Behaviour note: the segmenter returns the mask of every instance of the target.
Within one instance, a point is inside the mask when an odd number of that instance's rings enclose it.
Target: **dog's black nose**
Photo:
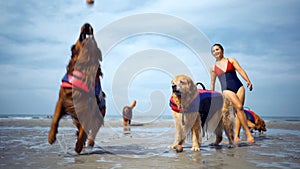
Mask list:
[[[178,94],[180,93],[177,88],[177,85],[173,84],[172,87],[172,92]]]

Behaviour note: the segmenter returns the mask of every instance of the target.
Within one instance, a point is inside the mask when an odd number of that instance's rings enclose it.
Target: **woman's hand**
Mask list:
[[[247,87],[248,87],[251,92],[253,88],[253,87],[252,83],[249,81],[247,83]]]

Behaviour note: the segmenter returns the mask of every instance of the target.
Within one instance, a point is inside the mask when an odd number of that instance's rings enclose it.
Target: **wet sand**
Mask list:
[[[300,121],[271,120],[266,122],[268,131],[261,135],[254,133],[256,144],[248,145],[245,141],[235,146],[232,150],[227,148],[228,142],[226,136],[220,146],[216,147],[211,147],[207,144],[214,139],[213,137],[209,140],[204,142],[200,152],[194,152],[190,150],[192,143],[188,140],[183,146],[185,150],[181,153],[177,153],[173,150],[166,148],[173,142],[174,136],[174,122],[171,120],[159,120],[148,123],[133,123],[133,126],[124,130],[121,120],[113,120],[107,119],[104,127],[101,128],[96,138],[96,145],[93,150],[85,149],[80,155],[76,155],[73,151],[76,137],[76,131],[70,119],[63,119],[60,123],[59,132],[57,136],[57,141],[51,146],[47,141],[49,128],[51,119],[20,119],[0,118],[0,169],[9,168],[221,168],[241,168],[245,169],[250,168],[299,168],[300,164]]]

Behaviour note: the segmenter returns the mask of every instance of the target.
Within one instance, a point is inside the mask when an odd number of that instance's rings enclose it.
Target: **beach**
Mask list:
[[[100,130],[95,140],[96,144],[93,149],[85,148],[79,156],[73,151],[76,139],[76,130],[72,123],[72,120],[67,118],[61,119],[56,141],[52,146],[48,142],[48,133],[50,128],[51,118],[0,118],[0,169],[11,168],[221,168],[241,168],[245,169],[250,168],[300,168],[300,120],[272,119],[266,121],[267,131],[262,134],[254,133],[255,143],[250,145],[243,141],[231,149],[227,148],[228,141],[225,135],[221,145],[217,147],[210,147],[208,144],[214,139],[213,136],[207,140],[203,139],[203,144],[200,152],[194,152],[190,150],[192,141],[188,140],[183,144],[184,151],[179,153],[167,147],[174,141],[174,123],[172,119],[166,120],[155,120],[143,123],[135,123],[134,119],[131,127],[123,128],[121,119],[106,119],[105,124]],[[241,138],[245,141],[245,135]]]

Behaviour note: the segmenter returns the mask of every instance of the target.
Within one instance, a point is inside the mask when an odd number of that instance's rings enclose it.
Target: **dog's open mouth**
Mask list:
[[[90,39],[94,36],[91,34],[82,34],[79,40],[80,40],[81,44],[84,40]]]
[[[87,23],[82,26],[80,35],[79,40],[81,42],[86,39],[91,38],[89,37],[93,37],[93,29],[90,24]]]
[[[178,90],[176,85],[172,85],[172,92],[177,95],[180,96],[181,94],[182,93]]]
[[[85,36],[86,39],[91,38],[94,36],[91,34],[86,34],[86,38]]]

